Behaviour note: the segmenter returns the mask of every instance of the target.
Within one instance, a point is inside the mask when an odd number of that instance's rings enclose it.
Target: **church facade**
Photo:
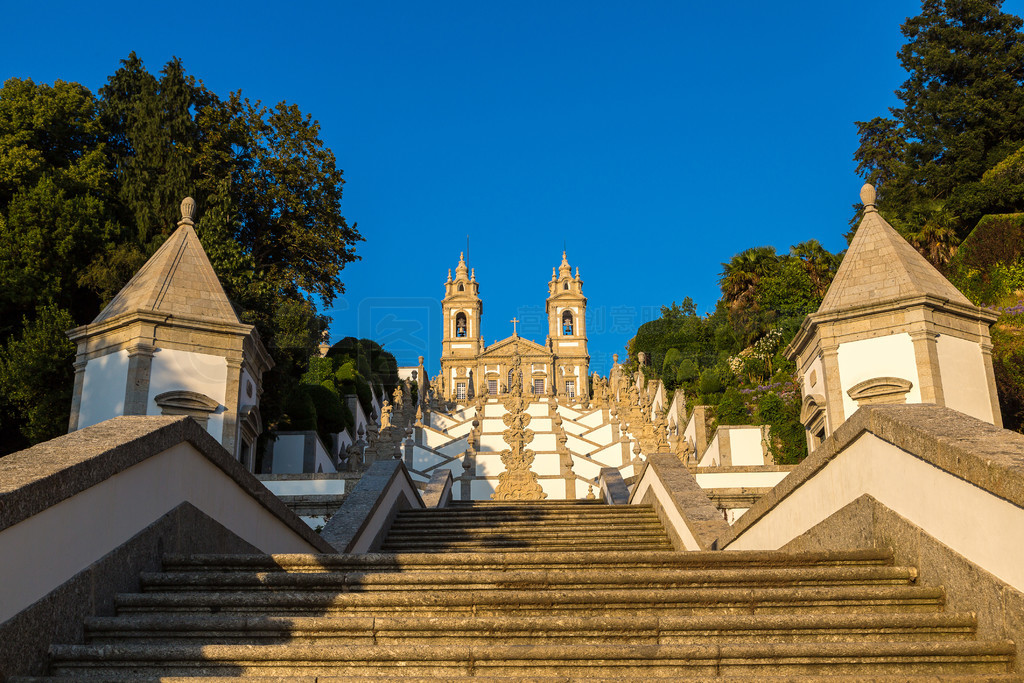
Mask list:
[[[577,268],[575,277],[563,251],[561,265],[552,270],[546,305],[548,335],[543,345],[521,337],[514,331],[512,336],[488,346],[481,335],[482,301],[474,270],[468,269],[462,253],[453,278],[449,269],[442,306],[443,327],[440,386],[436,388],[447,401],[466,402],[481,394],[498,395],[506,393],[513,378],[511,367],[513,352],[518,350],[524,393],[540,396],[556,396],[568,401],[574,401],[588,393],[589,360],[586,330],[586,299],[582,291],[583,282]]]

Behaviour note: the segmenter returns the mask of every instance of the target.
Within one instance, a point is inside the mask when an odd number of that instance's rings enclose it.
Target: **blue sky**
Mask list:
[[[271,3],[5,2],[0,77],[78,81],[96,91],[132,49],[156,72],[173,55],[181,57],[187,70],[223,96],[237,88],[253,100],[292,102],[321,122],[323,138],[346,173],[344,212],[367,239],[356,248],[362,259],[345,270],[346,293],[325,310],[332,318],[332,341],[350,335],[377,338],[405,364],[424,353],[432,375],[437,369],[439,304],[446,275],[468,242],[484,302],[483,333],[488,342],[510,335],[512,316],[524,321],[519,332],[543,343],[545,286],[565,244],[572,266],[579,266],[591,312],[589,328],[592,368],[604,372],[640,322],[657,316],[659,307],[691,295],[703,313],[715,305],[720,264],[749,246],[772,245],[781,250],[811,237],[838,251],[861,184],[851,157],[857,143],[854,122],[885,114],[905,76],[894,55],[903,42],[898,25],[921,9],[918,0],[759,2],[389,2]],[[1012,0],[1002,9],[1020,15],[1024,0]]]

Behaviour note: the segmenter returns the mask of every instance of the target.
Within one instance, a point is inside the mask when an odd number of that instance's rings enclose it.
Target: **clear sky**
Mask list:
[[[431,375],[438,371],[440,301],[445,277],[467,245],[484,301],[483,333],[488,343],[509,335],[516,316],[521,334],[543,343],[546,284],[565,244],[571,264],[579,267],[588,299],[591,367],[604,373],[640,323],[658,316],[660,306],[692,296],[702,313],[714,307],[721,264],[743,248],[771,244],[781,251],[812,237],[839,251],[860,185],[851,156],[857,144],[854,122],[885,114],[905,76],[896,60],[902,20],[919,12],[920,0],[671,2],[535,1],[245,3],[35,2],[3,0],[0,77],[77,81],[96,91],[132,49],[154,73],[173,55],[222,97],[234,89],[266,103],[292,102],[321,122],[323,137],[346,174],[343,210],[367,239],[356,248],[363,259],[343,271],[347,291],[330,306],[332,341],[351,335],[375,338],[407,365],[424,353]],[[1002,9],[1020,15],[1024,0],[1008,0]]]

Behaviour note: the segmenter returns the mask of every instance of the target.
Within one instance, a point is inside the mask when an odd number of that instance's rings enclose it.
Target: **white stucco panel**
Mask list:
[[[844,414],[848,419],[857,409],[857,404],[846,392],[860,382],[878,377],[896,377],[908,380],[913,384],[906,397],[907,403],[921,403],[920,385],[912,340],[909,333],[902,333],[840,344],[838,351],[838,360]]]
[[[866,493],[956,552],[1018,589],[1024,588],[1024,545],[1020,544],[1020,529],[1024,528],[1024,509],[938,468],[867,432],[859,437],[822,469],[766,513],[725,549],[730,550],[777,549]]]
[[[987,377],[981,346],[977,343],[947,335],[939,335],[937,339],[937,348],[945,406],[993,424],[992,406]]]
[[[302,473],[304,462],[305,434],[281,434],[273,441],[273,473]]]
[[[227,376],[227,361],[225,357],[171,349],[157,349],[153,357],[151,368],[147,415],[161,415],[161,409],[156,403],[154,398],[164,392],[178,390],[191,391],[203,394],[218,402],[222,407],[209,416],[207,431],[220,442],[223,436],[223,417]]]
[[[759,466],[764,464],[764,457],[762,445],[762,435],[760,426],[750,426],[752,427],[734,428],[729,430],[731,462],[733,466]]]
[[[86,363],[78,425],[79,429],[92,425],[123,414],[128,372],[129,356],[125,349],[111,354],[90,360]]]

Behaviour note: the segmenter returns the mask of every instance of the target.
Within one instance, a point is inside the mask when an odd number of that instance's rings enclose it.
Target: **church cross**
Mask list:
[[[512,322],[514,327],[513,332],[513,336],[517,336],[516,328],[516,324],[521,321],[515,318],[509,321]]]

